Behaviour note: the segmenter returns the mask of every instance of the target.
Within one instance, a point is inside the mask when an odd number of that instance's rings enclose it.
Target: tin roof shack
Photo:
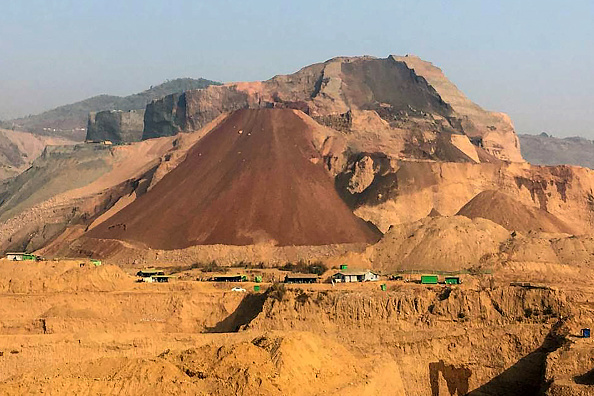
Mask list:
[[[8,260],[15,261],[36,261],[39,259],[38,256],[32,254],[22,253],[16,253],[12,252],[14,253],[6,253],[6,257]]]
[[[449,285],[456,284],[461,284],[462,282],[459,276],[446,276],[445,279],[445,284],[451,284]]]
[[[6,259],[13,261],[22,261],[24,253],[6,253]]]
[[[316,274],[288,274],[285,278],[284,283],[297,283],[301,284],[306,283],[317,283],[320,277]]]
[[[172,275],[155,275],[151,277],[152,281],[152,282],[163,283],[168,283],[170,280],[171,279],[176,277]]]
[[[211,278],[211,281],[218,282],[245,282],[248,280],[246,275],[216,275]]]
[[[377,281],[380,279],[378,274],[368,270],[347,270],[345,271],[341,271],[337,273],[332,276],[332,281],[340,283],[358,282]]]
[[[138,282],[142,282],[151,283],[155,281],[155,277],[165,276],[165,274],[163,270],[153,269],[145,269],[138,271],[136,275],[139,277]]]

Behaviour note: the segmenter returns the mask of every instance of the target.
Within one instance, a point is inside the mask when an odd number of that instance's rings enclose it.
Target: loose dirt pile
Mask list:
[[[508,195],[494,190],[489,190],[481,192],[460,209],[457,215],[465,216],[472,219],[479,218],[483,218],[488,219],[502,226],[511,231],[522,231],[527,232],[532,230],[553,233],[572,233],[571,227],[567,225],[555,216],[541,209],[527,206],[514,199]]]
[[[119,267],[108,265],[96,267],[85,260],[75,261],[45,262],[15,262],[2,259],[0,263],[0,292],[7,293],[29,293],[75,291],[111,291],[126,288],[133,282],[133,278],[123,272]]]
[[[338,243],[377,241],[377,235],[372,228],[356,217],[336,193],[332,179],[324,168],[321,155],[314,147],[312,130],[293,110],[283,109],[239,110],[199,141],[188,153],[186,159],[168,174],[147,193],[89,232],[88,237],[126,240],[140,243],[152,248],[173,249],[203,244],[243,245],[265,243],[281,245],[318,245]]]
[[[385,271],[404,270],[428,270],[455,271],[479,265],[482,259],[499,252],[500,244],[510,237],[510,233],[502,227],[489,220],[479,218],[472,220],[462,216],[452,217],[428,217],[420,221],[393,226],[384,236],[380,242],[368,248],[366,255],[373,264],[374,268]]]
[[[0,393],[52,394],[153,395],[253,395],[258,394],[279,395],[306,395],[322,393],[348,395],[401,393],[405,390],[393,360],[382,361],[380,357],[363,358],[354,354],[338,343],[309,333],[291,333],[284,335],[266,334],[249,341],[220,346],[209,345],[176,352],[166,351],[155,358],[105,358],[79,364],[68,364],[52,369],[44,369],[12,378],[0,385]],[[389,370],[394,370],[389,377],[384,374]]]

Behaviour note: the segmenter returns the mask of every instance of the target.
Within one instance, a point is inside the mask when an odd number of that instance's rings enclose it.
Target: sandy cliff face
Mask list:
[[[504,219],[504,214],[487,213],[497,201],[495,196],[488,196],[480,206],[484,208],[485,214],[470,217],[483,217],[490,218],[511,229],[581,233],[591,233],[594,222],[594,173],[590,169],[569,166],[547,167],[538,167],[525,164],[473,164],[401,161],[392,163],[385,171],[376,173],[373,181],[364,191],[352,193],[348,190],[348,183],[355,175],[356,156],[337,178],[343,181],[343,196],[353,207],[357,215],[372,222],[384,233],[392,225],[420,220],[434,209],[444,215],[453,215],[477,195],[487,190],[498,190],[517,202],[506,206],[524,205],[540,213],[534,217],[534,221],[526,220],[527,224],[515,226]],[[542,217],[555,216],[545,223]],[[376,159],[376,163],[380,163],[382,159]],[[556,230],[551,224],[556,223]]]

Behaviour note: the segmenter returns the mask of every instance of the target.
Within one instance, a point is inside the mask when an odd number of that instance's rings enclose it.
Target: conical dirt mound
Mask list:
[[[336,192],[333,180],[324,168],[322,158],[312,143],[312,128],[291,109],[260,109],[256,110],[239,110],[231,115],[190,149],[185,160],[144,195],[87,234],[91,237],[134,241],[156,249],[175,249],[204,244],[246,245],[271,242],[280,245],[320,245],[338,243],[373,242],[378,239],[377,232],[352,213]]]
[[[473,219],[478,217],[488,219],[502,226],[511,231],[539,231],[555,233],[572,233],[572,229],[568,225],[552,214],[544,210],[527,206],[507,195],[498,191],[492,190],[486,190],[477,195],[465,205],[460,210],[457,214]]]

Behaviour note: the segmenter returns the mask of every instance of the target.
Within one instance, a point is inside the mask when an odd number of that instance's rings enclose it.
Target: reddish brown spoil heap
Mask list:
[[[175,249],[204,244],[246,245],[265,242],[271,242],[281,245],[318,245],[339,243],[374,242],[379,237],[364,221],[355,216],[337,194],[333,180],[324,168],[322,158],[312,143],[312,129],[292,110],[284,109],[237,110],[194,146],[181,164],[162,179],[155,187],[108,220],[89,232],[89,237],[134,241],[159,249]]]

